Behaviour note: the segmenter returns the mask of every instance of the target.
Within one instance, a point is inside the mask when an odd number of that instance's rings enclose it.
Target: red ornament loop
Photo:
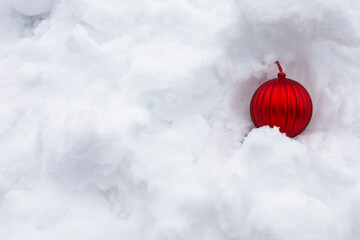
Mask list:
[[[277,64],[279,70],[278,77],[278,78],[282,79],[286,77],[286,75],[287,74],[283,73],[283,70],[279,62],[279,61],[274,62]]]
[[[284,71],[283,70],[279,62],[280,61],[276,61],[275,64],[277,64],[279,71],[280,72]]]

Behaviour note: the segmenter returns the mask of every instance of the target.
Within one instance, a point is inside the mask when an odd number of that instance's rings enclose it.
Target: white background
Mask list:
[[[360,2],[356,0],[237,0],[121,0],[2,0],[0,4],[0,237],[5,240],[136,240],[177,240],[278,239],[351,240],[360,239],[360,191],[358,181],[360,177],[360,94]],[[305,86],[312,97],[314,108],[313,117],[307,129],[294,139],[287,138],[276,129],[265,128],[255,129],[249,115],[249,103],[254,90],[267,80],[277,76],[276,60],[281,61],[285,73]]]

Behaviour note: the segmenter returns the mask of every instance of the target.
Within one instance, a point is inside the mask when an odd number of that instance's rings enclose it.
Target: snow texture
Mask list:
[[[233,240],[237,239],[266,240],[360,240],[360,110],[360,1],[353,0],[121,0],[1,0],[0,7],[0,235],[3,240],[133,240],[137,239],[162,240]],[[249,103],[254,90],[266,80],[276,77],[275,59],[281,62],[288,77],[296,80],[306,87],[313,99],[314,111],[312,121],[302,134],[293,139],[267,127],[255,129],[249,115]]]

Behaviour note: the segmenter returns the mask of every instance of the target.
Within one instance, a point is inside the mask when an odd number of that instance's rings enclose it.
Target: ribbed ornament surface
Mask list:
[[[305,88],[299,83],[293,80],[283,77],[285,78],[278,78],[270,80],[261,85],[255,92],[252,98],[250,106],[250,112],[253,123],[257,127],[261,127],[266,125],[272,127],[276,126],[279,127],[281,132],[286,133],[287,136],[294,137],[303,131],[309,123],[312,115],[312,102],[309,94]]]

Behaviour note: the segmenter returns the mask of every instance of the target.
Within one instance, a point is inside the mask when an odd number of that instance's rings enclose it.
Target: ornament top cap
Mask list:
[[[286,74],[282,72],[283,70],[278,60],[277,62],[276,60],[275,64],[277,64],[279,70],[278,77],[280,79],[284,79],[286,76]]]

